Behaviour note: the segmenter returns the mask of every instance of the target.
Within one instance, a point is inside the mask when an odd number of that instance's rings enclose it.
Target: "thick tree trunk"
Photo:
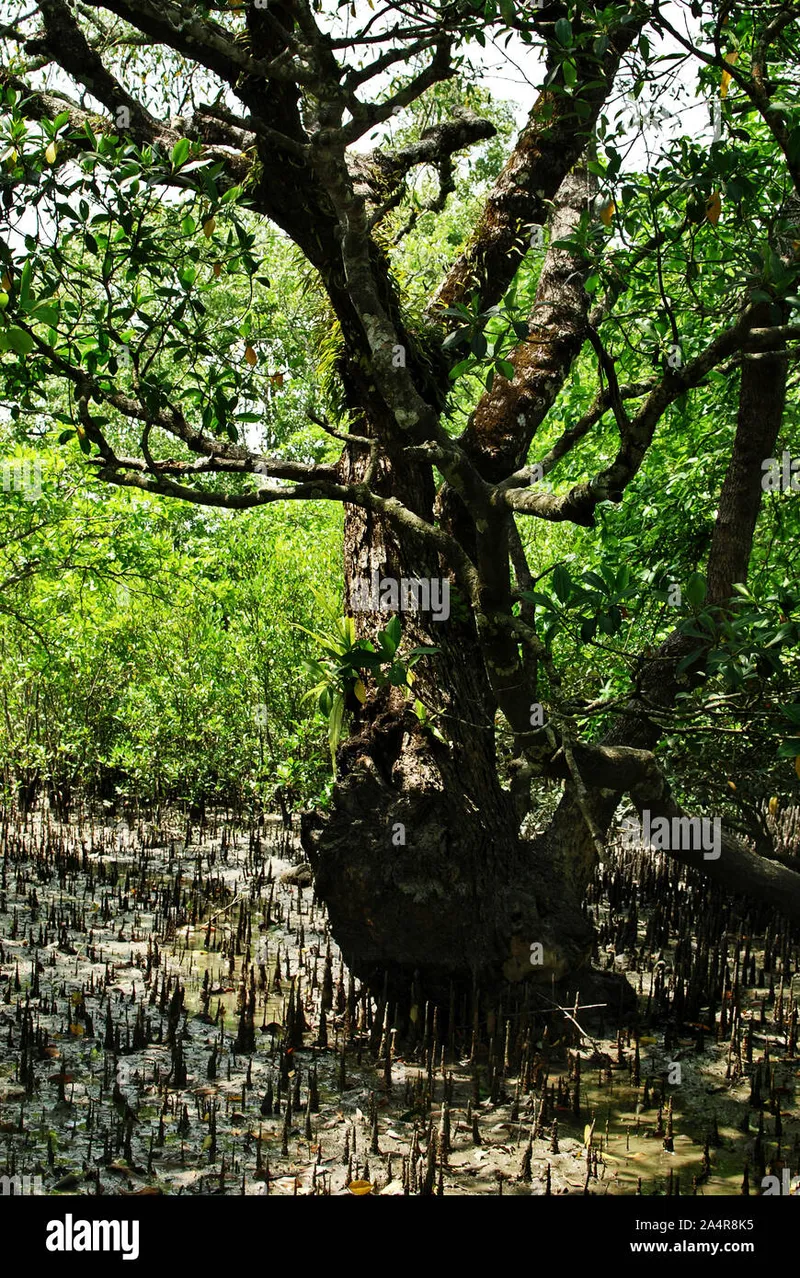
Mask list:
[[[446,1000],[451,985],[494,990],[505,980],[557,980],[582,967],[591,949],[593,931],[581,911],[580,893],[573,892],[545,839],[529,845],[518,837],[510,801],[490,772],[482,747],[467,751],[429,741],[410,716],[380,715],[345,747],[330,817],[306,816],[302,840],[316,873],[316,890],[328,907],[333,932],[352,970],[379,990],[387,977],[393,996],[404,1000],[416,983],[428,999]],[[482,772],[486,778],[479,788],[464,781]],[[542,945],[533,965],[531,945]]]
[[[334,933],[354,971],[381,989],[386,973],[399,998],[409,993],[417,973],[429,997],[446,998],[451,982],[490,990],[506,979],[547,985],[585,969],[594,937],[581,905],[593,859],[572,854],[582,846],[582,817],[571,835],[528,842],[519,837],[520,810],[498,777],[494,727],[497,704],[481,654],[473,615],[460,615],[453,579],[453,613],[446,624],[413,614],[403,617],[404,632],[414,644],[434,644],[440,656],[417,666],[417,691],[425,704],[442,713],[436,722],[448,740],[446,747],[421,728],[400,697],[370,696],[354,735],[339,754],[339,776],[330,813],[306,818],[303,843],[316,871],[316,888],[329,910]],[[583,264],[562,249],[551,248],[538,290],[531,341],[518,349],[513,383],[500,379],[467,433],[471,458],[491,478],[515,469],[524,459],[530,440],[581,345],[586,321]],[[347,507],[344,546],[346,596],[356,578],[442,575],[442,568],[431,552],[372,512]],[[436,497],[429,468],[401,454],[381,463],[371,486],[385,494],[398,493],[406,506],[429,521]],[[502,560],[504,538],[480,537],[460,501],[447,486],[439,496],[439,520],[474,557],[481,542]],[[559,241],[579,224],[589,189],[583,170],[565,181],[551,235]],[[352,407],[371,403],[357,367],[344,375]],[[388,620],[386,614],[357,615],[358,633],[372,637]],[[342,463],[346,480],[362,480],[367,462],[348,451]],[[360,412],[354,430],[361,435],[383,434],[376,413]],[[527,428],[521,445],[503,433],[503,424],[524,418]],[[487,581],[502,573],[500,563],[483,565]],[[503,439],[489,448],[491,432]]]
[[[491,991],[508,979],[551,983],[582,967],[592,949],[592,930],[580,906],[586,882],[570,882],[568,864],[557,857],[549,840],[523,841],[511,796],[499,783],[495,743],[495,706],[477,643],[473,617],[460,615],[453,588],[453,614],[445,623],[419,613],[402,614],[404,637],[441,649],[416,667],[415,691],[435,713],[447,745],[421,726],[401,691],[369,689],[366,705],[355,717],[352,736],[340,749],[331,811],[305,815],[302,843],[315,870],[317,892],[329,910],[332,930],[351,968],[380,991],[387,977],[394,998],[405,1001],[421,988],[426,998],[446,1001],[451,987]],[[382,577],[437,577],[443,570],[429,552],[371,513],[347,508],[344,551],[347,598],[354,579],[378,570]],[[423,472],[401,459],[378,482],[397,485],[406,504],[429,517],[434,495]],[[358,634],[370,636],[388,623],[388,613],[356,613]]]

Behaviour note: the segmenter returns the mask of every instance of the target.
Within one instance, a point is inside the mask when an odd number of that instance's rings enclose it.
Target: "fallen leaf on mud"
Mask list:
[[[364,1180],[355,1180],[349,1183],[348,1188],[349,1192],[355,1196],[365,1196],[372,1192],[373,1187],[371,1182]]]

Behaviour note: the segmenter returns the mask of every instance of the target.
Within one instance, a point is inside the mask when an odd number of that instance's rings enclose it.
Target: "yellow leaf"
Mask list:
[[[798,778],[800,778],[800,755],[795,758],[795,770],[797,774]]]
[[[371,1182],[364,1180],[355,1180],[349,1183],[348,1188],[349,1192],[357,1196],[361,1196],[371,1193],[372,1189]]]
[[[731,780],[727,781],[728,786],[732,791],[736,791],[737,788],[735,783]]]
[[[366,699],[366,689],[361,679],[357,679],[354,685],[354,693],[359,702],[364,706]]]
[[[0,282],[1,287],[5,291],[9,291],[12,286],[12,282],[10,277],[8,273],[5,273],[2,278]]]
[[[706,218],[714,227],[718,224],[721,213],[722,203],[719,191],[717,189],[707,201],[706,206]]]
[[[723,69],[721,80],[721,85],[720,96],[722,100],[727,97],[732,77],[729,71]],[[738,61],[739,55],[737,51],[731,51],[726,56],[726,61],[729,65],[733,65]]]
[[[616,206],[614,201],[610,200],[606,206],[600,211],[600,218],[602,222],[606,227],[610,227],[613,216],[616,211]]]
[[[770,815],[775,816],[778,810],[779,802],[777,796],[772,796],[769,801],[768,808]]]
[[[249,344],[246,348],[244,357],[247,363],[252,367],[258,363],[258,357],[254,349]]]
[[[70,1033],[74,1036],[83,1036],[85,1032],[84,1027],[78,1023],[70,1023]]]
[[[51,142],[48,146],[45,152],[45,156],[46,162],[50,165],[54,164],[57,156],[57,149],[55,143]]]
[[[203,231],[206,238],[210,238],[213,234],[216,227],[216,220],[212,215],[203,223]]]

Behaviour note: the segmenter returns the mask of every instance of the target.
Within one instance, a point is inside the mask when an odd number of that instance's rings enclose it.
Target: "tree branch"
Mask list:
[[[620,447],[614,462],[588,482],[576,486],[567,494],[560,496],[544,493],[521,492],[513,488],[496,489],[494,500],[504,500],[510,509],[550,521],[569,521],[581,526],[594,527],[594,510],[601,501],[621,502],[625,489],[638,471],[653,438],[657,425],[667,408],[687,390],[700,384],[711,369],[745,346],[754,321],[755,307],[749,306],[736,324],[720,333],[700,355],[688,363],[680,373],[670,371],[649,393],[645,404],[625,428]]]
[[[541,91],[514,150],[489,197],[471,241],[451,268],[433,299],[429,310],[434,316],[438,308],[451,307],[475,294],[479,310],[487,309],[501,300],[527,251],[531,225],[546,221],[548,203],[553,200],[567,173],[575,166],[588,141],[624,56],[650,15],[642,6],[636,17],[610,32],[608,50],[600,61],[589,50],[576,56],[578,83],[590,86],[581,94],[582,110],[578,116],[575,99],[562,89]]]
[[[179,4],[171,0],[134,0],[84,0],[89,7],[109,10],[152,38],[212,71],[234,88],[241,73],[260,77],[295,82],[307,82],[311,76],[310,70],[282,57],[266,62],[253,58],[245,48],[236,42],[231,33],[208,17],[200,17],[193,13],[193,6]]]

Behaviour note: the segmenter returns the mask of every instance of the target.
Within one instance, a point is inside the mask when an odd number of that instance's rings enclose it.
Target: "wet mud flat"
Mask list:
[[[327,1195],[332,1194],[760,1194],[765,1175],[800,1174],[798,1015],[800,996],[800,936],[774,914],[733,900],[657,855],[611,844],[587,903],[598,925],[596,964],[630,982],[638,1007],[620,1026],[610,1008],[585,1010],[571,997],[512,986],[490,1005],[454,998],[446,1016],[426,1004],[401,1021],[383,999],[371,997],[350,974],[331,936],[293,834],[271,819],[249,826],[219,819],[197,827],[177,816],[160,824],[84,821],[60,825],[44,815],[2,821],[0,855],[0,1176],[16,1177],[24,1192],[79,1194]]]

